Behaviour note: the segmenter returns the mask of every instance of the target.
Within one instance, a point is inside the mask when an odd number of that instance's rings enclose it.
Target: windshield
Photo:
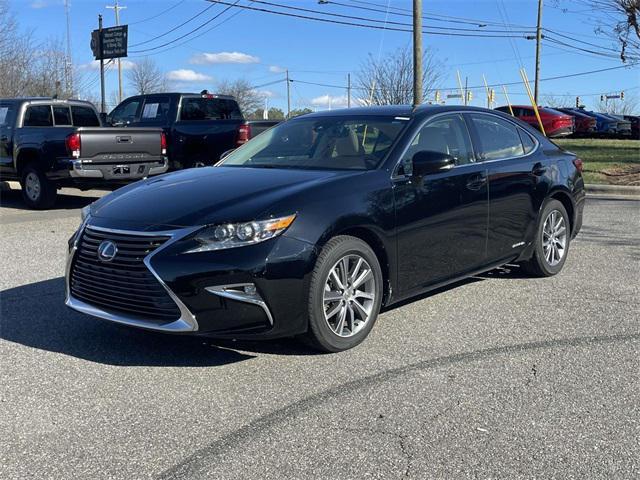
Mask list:
[[[220,165],[225,166],[268,168],[333,169],[368,170],[376,168],[388,153],[404,126],[408,123],[408,119],[397,119],[393,117],[342,117],[317,117],[301,118],[285,122],[259,135],[249,142],[226,157]]]

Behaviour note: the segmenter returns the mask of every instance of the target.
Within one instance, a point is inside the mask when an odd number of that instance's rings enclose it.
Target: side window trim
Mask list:
[[[495,115],[489,112],[479,111],[478,112],[464,111],[464,116],[472,133],[472,140],[474,152],[479,148],[479,143],[480,141],[476,130],[471,119],[469,118],[471,114],[484,115],[491,117],[496,117],[510,123],[517,130],[524,152],[524,145],[521,136],[523,133],[529,135],[534,142],[535,146],[530,152],[522,155],[490,160],[483,160],[477,156],[476,157],[478,163],[483,163],[500,162],[525,158],[537,152],[539,148],[540,144],[538,140],[535,136],[530,134],[520,126],[514,122],[509,118],[505,118],[499,115]]]
[[[472,134],[470,130],[466,116],[467,111],[447,111],[432,116],[424,120],[414,129],[410,139],[403,149],[392,171],[391,179],[397,179],[406,178],[407,174],[398,174],[398,170],[400,169],[403,159],[415,139],[422,129],[430,123],[440,119],[445,116],[460,116],[464,124],[470,143],[471,148],[472,162],[466,164],[456,165],[452,168],[466,167],[477,163],[481,163],[478,158]]]

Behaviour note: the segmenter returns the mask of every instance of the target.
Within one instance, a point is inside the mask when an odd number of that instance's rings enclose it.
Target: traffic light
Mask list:
[[[605,96],[603,95],[601,95],[600,98],[601,101],[604,101],[605,100]]]
[[[489,99],[491,103],[494,103],[496,98],[495,91],[494,89],[490,89],[490,92]]]
[[[576,108],[580,108],[580,98],[578,95],[576,98]]]
[[[436,104],[439,104],[440,102],[441,95],[439,90],[436,90],[435,95],[435,100]]]
[[[468,90],[467,93],[467,102],[470,103],[472,101],[473,97],[473,92],[470,90]]]
[[[620,94],[620,99],[623,100],[624,100],[624,92],[623,90]]]

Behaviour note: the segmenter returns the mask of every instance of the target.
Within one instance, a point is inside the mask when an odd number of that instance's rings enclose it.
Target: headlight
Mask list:
[[[261,221],[248,222],[237,224],[225,224],[207,227],[198,232],[193,239],[200,245],[185,253],[200,252],[234,248],[258,243],[269,239],[275,237],[285,231],[295,219],[296,214],[288,216]]]
[[[88,206],[83,207],[81,211],[81,219],[83,223],[89,215],[90,213],[90,205],[86,205]]]

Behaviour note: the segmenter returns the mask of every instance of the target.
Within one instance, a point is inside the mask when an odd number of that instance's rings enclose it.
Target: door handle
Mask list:
[[[542,163],[538,162],[534,166],[532,170],[532,174],[537,176],[541,176],[545,174],[547,170],[547,169]]]
[[[477,175],[470,177],[466,184],[467,188],[468,189],[474,191],[480,190],[487,182],[487,176],[485,175]]]

